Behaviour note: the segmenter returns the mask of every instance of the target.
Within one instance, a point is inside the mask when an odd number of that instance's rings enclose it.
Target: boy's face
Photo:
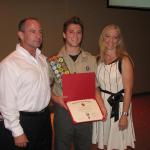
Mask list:
[[[81,25],[75,24],[70,24],[67,28],[66,33],[63,33],[63,36],[66,42],[66,46],[67,45],[71,47],[79,47],[82,39],[82,30],[80,26]]]

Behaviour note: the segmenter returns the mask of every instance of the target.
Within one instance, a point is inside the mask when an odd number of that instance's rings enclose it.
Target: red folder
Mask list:
[[[68,97],[65,100],[65,102],[70,101],[76,100],[87,99],[94,98],[95,100],[95,73],[93,72],[89,73],[85,73],[69,74],[64,74],[62,77],[62,81],[63,95]]]
[[[95,99],[95,73],[93,72],[89,73],[85,73],[71,74],[66,74],[62,75],[62,82],[63,96],[65,96],[68,98],[65,98],[65,102],[71,115],[72,119],[74,123],[78,123],[91,121],[102,120],[103,118],[102,114],[98,105]]]

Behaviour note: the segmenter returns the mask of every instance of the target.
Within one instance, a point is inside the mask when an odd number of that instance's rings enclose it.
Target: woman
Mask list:
[[[101,149],[107,148],[107,150],[117,149],[118,150],[123,150],[127,149],[127,146],[134,148],[135,137],[133,124],[132,117],[131,102],[133,82],[133,63],[129,55],[125,50],[123,46],[123,41],[120,29],[117,25],[112,24],[105,27],[102,32],[99,40],[100,52],[100,59],[97,71],[97,78],[100,88],[102,96],[104,100],[108,115],[105,122],[98,121],[93,123],[93,137],[92,141],[94,145],[98,143],[98,148]]]

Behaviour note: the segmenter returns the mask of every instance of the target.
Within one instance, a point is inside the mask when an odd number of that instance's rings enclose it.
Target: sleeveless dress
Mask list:
[[[112,108],[108,102],[107,100],[111,95],[104,92],[101,92],[101,94],[103,98],[107,112],[108,113],[107,120],[104,122],[101,121],[93,122],[93,130],[92,143],[94,144],[98,144],[98,148],[100,149],[104,149],[104,146],[107,146],[107,150],[117,149],[118,150],[123,150],[127,148],[127,146],[129,146],[133,148],[135,148],[135,143],[134,145],[135,140],[135,136],[133,123],[132,116],[132,104],[130,104],[128,119],[128,126],[127,128],[123,130],[119,130],[118,124],[119,122],[119,118],[117,121],[113,120],[116,118],[112,117],[109,116],[111,116]],[[116,93],[123,89],[122,76],[119,70],[119,60],[117,60],[108,65],[101,63],[98,65],[97,72],[97,78],[99,86],[104,90],[111,91],[109,92]],[[122,112],[123,106],[123,102],[119,102],[119,117],[120,119]]]

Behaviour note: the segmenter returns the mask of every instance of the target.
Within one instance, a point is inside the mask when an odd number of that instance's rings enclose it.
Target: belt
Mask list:
[[[20,111],[20,115],[27,116],[35,116],[42,115],[49,110],[49,109],[48,105],[47,107],[43,109],[40,111],[36,112],[32,112]]]
[[[107,100],[110,105],[112,108],[111,114],[111,118],[114,117],[114,121],[117,121],[119,118],[119,102],[123,102],[123,97],[122,93],[124,93],[124,89],[123,89],[116,93],[112,93],[112,92],[106,90],[100,89],[100,91],[105,93],[110,94],[110,96]]]

